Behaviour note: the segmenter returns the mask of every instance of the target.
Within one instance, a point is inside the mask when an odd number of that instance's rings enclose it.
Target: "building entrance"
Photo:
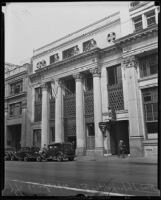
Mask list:
[[[117,121],[113,123],[112,124],[110,130],[110,140],[111,154],[114,155],[118,155],[118,145],[120,140],[123,140],[127,148],[127,149],[126,153],[128,154],[130,153],[129,144],[129,133],[128,128],[129,124],[127,120],[123,120],[125,121]]]
[[[17,150],[16,151],[20,149],[21,147],[21,124],[17,124],[19,125],[15,125],[7,126],[7,139],[6,137],[7,142],[7,146],[9,147],[13,147]]]

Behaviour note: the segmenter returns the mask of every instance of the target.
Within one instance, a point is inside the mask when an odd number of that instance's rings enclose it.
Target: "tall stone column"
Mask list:
[[[44,147],[44,143],[46,145],[48,145],[49,141],[49,108],[48,110],[49,104],[48,89],[48,87],[46,83],[45,82],[42,86],[41,84],[42,90],[42,121],[41,136],[41,147]]]
[[[102,109],[101,88],[100,75],[101,77],[101,69],[98,67],[94,67],[96,68],[92,68],[90,71],[93,75],[93,80],[94,98],[94,114],[95,132],[95,154],[96,156],[103,155],[104,151],[104,148],[103,135],[99,127],[99,122],[103,121],[102,120]]]
[[[131,156],[143,156],[143,148],[142,144],[143,136],[143,127],[141,115],[141,104],[139,96],[139,90],[137,78],[137,62],[134,56],[130,56],[132,57],[125,58],[123,61],[123,64],[125,69],[125,73],[127,86],[128,102],[129,123],[130,141],[130,152]]]
[[[63,116],[63,104],[62,87],[62,82],[60,80],[56,80],[57,92],[56,91],[55,104],[55,142],[64,142],[64,133]]]
[[[77,145],[76,154],[79,155],[85,155],[86,143],[85,127],[84,110],[84,95],[82,82],[82,78],[83,78],[82,74],[78,73],[76,74],[74,74],[73,77],[75,78],[76,84],[76,135]]]

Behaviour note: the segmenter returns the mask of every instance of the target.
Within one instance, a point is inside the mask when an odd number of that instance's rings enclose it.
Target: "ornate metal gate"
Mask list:
[[[69,140],[68,139],[68,137],[72,136],[76,136],[76,103],[75,94],[68,94],[70,95],[65,95],[64,98],[64,131],[65,141]]]

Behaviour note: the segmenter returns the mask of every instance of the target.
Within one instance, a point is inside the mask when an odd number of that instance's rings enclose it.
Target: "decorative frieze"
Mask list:
[[[46,66],[46,62],[47,61],[43,60],[39,62],[38,62],[36,66],[38,70],[39,69],[40,69]]]

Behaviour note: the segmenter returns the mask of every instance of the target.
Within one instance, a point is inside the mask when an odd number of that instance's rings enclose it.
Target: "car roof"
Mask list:
[[[61,144],[72,144],[69,142],[61,142],[63,143],[57,142],[52,142],[54,143],[50,143],[48,146],[52,145]]]

